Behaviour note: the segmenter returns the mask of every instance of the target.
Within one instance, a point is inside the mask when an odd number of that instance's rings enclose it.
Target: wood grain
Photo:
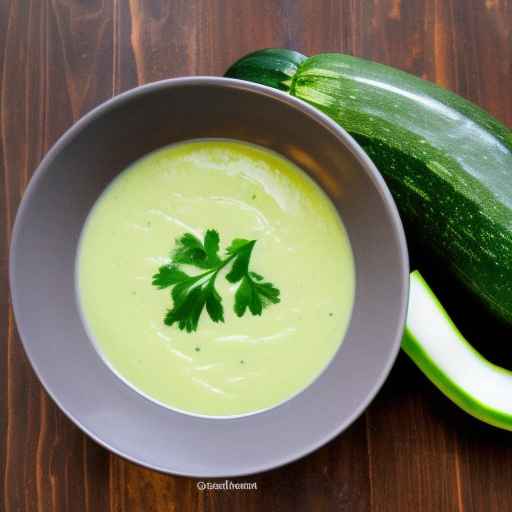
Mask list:
[[[308,54],[326,51],[340,51],[376,60],[433,80],[478,103],[512,127],[512,2],[508,0],[259,0],[166,1],[162,0],[0,0],[0,292],[0,478],[0,511],[13,512],[107,511],[111,512],[264,510],[468,512],[512,510],[512,436],[477,422],[451,405],[402,354],[389,379],[371,407],[346,433],[307,458],[283,468],[238,481],[256,481],[258,491],[197,491],[195,480],[159,474],[133,465],[95,445],[68,421],[45,394],[29,366],[16,333],[8,291],[7,262],[12,222],[29,177],[49,147],[76,119],[107,98],[142,83],[183,75],[219,75],[242,54],[263,47],[291,47]],[[461,300],[460,289],[438,272],[433,261],[428,276],[465,334],[490,358],[512,368],[512,354],[504,341],[510,340],[510,328],[498,325],[490,333],[487,326],[493,321],[470,299]],[[414,261],[422,261],[422,253],[412,247]]]

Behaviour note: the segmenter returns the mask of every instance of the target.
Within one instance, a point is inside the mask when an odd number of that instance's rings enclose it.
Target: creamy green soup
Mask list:
[[[345,229],[333,205],[323,192],[304,172],[278,154],[254,145],[229,140],[205,139],[176,144],[154,152],[133,164],[116,178],[97,201],[83,230],[77,262],[77,283],[83,316],[91,337],[105,360],[118,375],[142,394],[174,409],[207,416],[230,416],[260,411],[279,404],[302,390],[316,378],[331,360],[343,340],[351,314],[355,284],[353,257]],[[280,303],[268,305],[259,317],[248,312],[239,318],[233,310],[237,285],[225,279],[228,267],[220,272],[216,284],[224,309],[224,322],[214,323],[204,311],[195,332],[187,332],[164,324],[163,319],[171,304],[170,289],[160,290],[152,285],[152,277],[161,265],[168,264],[175,241],[185,233],[191,233],[201,239],[208,229],[216,229],[220,236],[220,253],[236,238],[256,240],[250,266],[280,290]],[[187,268],[192,275],[198,269]]]

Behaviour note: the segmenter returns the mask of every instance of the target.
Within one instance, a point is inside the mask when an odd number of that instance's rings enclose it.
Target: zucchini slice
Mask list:
[[[504,429],[512,430],[512,372],[491,363],[475,350],[464,338],[418,271],[411,273],[410,286],[409,307],[404,336],[402,342],[402,348],[433,383],[449,398],[468,413],[485,422]]]

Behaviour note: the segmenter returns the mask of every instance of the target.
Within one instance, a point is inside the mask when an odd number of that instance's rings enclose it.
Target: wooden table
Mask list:
[[[93,443],[65,418],[43,391],[26,359],[16,333],[8,291],[7,260],[11,226],[28,179],[46,151],[71,124],[97,104],[138,84],[183,75],[221,75],[230,63],[247,52],[263,47],[290,47],[306,53],[340,51],[373,59],[431,79],[478,103],[512,127],[512,2],[508,0],[382,0],[378,1],[266,0],[0,0],[0,154],[1,186],[0,359],[0,510],[8,512],[199,511],[255,510],[270,511],[451,511],[506,512],[512,510],[512,435],[481,424],[453,407],[402,354],[385,386],[363,417],[341,436],[307,458],[280,469],[238,481],[257,481],[258,491],[197,491],[196,480],[159,474],[130,464]],[[442,298],[466,334],[490,357],[512,368],[510,328],[500,327],[459,290]],[[446,283],[443,272],[433,272],[434,284]]]

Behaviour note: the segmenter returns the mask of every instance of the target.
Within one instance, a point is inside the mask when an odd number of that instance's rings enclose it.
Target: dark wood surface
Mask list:
[[[258,482],[258,491],[197,491],[196,480],[159,474],[128,463],[93,443],[65,418],[41,388],[21,348],[14,323],[7,282],[7,259],[11,228],[19,201],[32,173],[46,151],[71,124],[97,104],[118,93],[142,83],[183,75],[220,75],[234,59],[261,47],[290,47],[309,54],[326,51],[340,51],[384,62],[440,83],[479,104],[512,127],[512,0],[351,0],[343,1],[303,0],[0,0],[0,433],[0,510],[8,512],[199,511],[377,511],[388,512],[512,511],[512,434],[483,425],[458,410],[401,354],[386,384],[366,413],[347,432],[307,458],[280,469],[240,480]],[[512,368],[510,345],[511,330],[496,325],[469,300],[446,293],[444,299],[467,336],[492,357]],[[433,272],[434,282],[445,283],[445,275]]]

